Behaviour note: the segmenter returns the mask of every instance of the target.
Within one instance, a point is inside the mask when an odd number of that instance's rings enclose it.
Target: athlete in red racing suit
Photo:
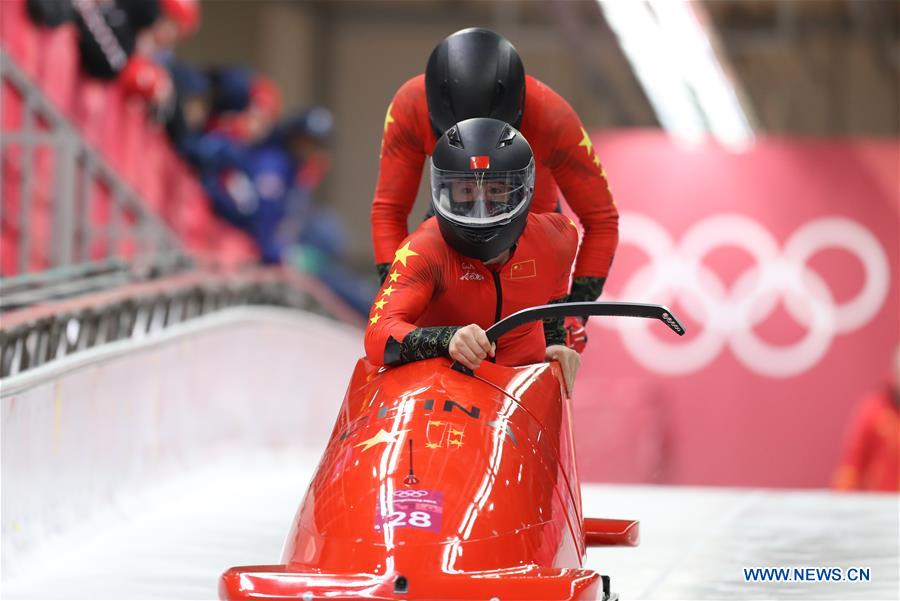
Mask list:
[[[456,113],[452,123],[476,116],[495,117],[515,125],[532,145],[536,165],[535,190],[531,210],[537,214],[557,211],[560,190],[582,225],[584,234],[575,266],[570,301],[594,301],[600,294],[618,243],[618,215],[601,164],[589,137],[571,106],[551,88],[522,71],[524,107],[520,101],[514,109],[519,111],[519,120],[496,115],[502,107],[486,104],[480,109],[491,113],[460,115],[462,101],[473,101],[472,96],[494,94],[493,88],[476,88],[465,90],[451,100]],[[426,77],[423,73],[400,86],[387,110],[380,156],[380,169],[371,212],[375,260],[382,278],[396,251],[407,234],[407,218],[414,204],[425,159],[429,155],[442,128],[436,118],[441,109],[426,97]],[[502,49],[509,46],[503,57],[511,55],[515,61],[520,61],[508,41],[487,30],[471,29],[458,32],[443,41],[434,51],[432,58],[439,54],[442,47],[449,44],[457,62],[480,61],[485,72],[489,70],[490,47],[484,43],[465,55],[467,47],[460,45],[474,37],[476,42],[494,35]],[[451,87],[467,80],[465,70],[451,73]],[[512,74],[503,84],[513,88],[516,78]],[[450,64],[450,69],[466,67]],[[521,70],[521,61],[513,65]],[[480,110],[473,105],[469,111]]]
[[[432,176],[435,207],[441,197],[449,211],[441,207],[394,251],[390,270],[371,310],[364,341],[368,360],[377,365],[393,365],[440,356],[449,356],[474,368],[486,356],[503,365],[521,365],[552,359],[560,359],[569,391],[577,368],[577,354],[566,347],[562,319],[524,325],[501,338],[492,350],[482,331],[503,317],[528,307],[566,300],[569,276],[578,245],[578,234],[574,222],[559,213],[528,214],[530,194],[506,215],[491,221],[491,217],[460,216],[470,200],[448,199],[446,189],[466,183],[455,179],[450,185],[433,183],[440,173],[447,179],[468,177],[466,171],[441,171],[436,155]],[[527,144],[512,127],[491,119],[471,119],[449,130],[449,134],[463,138],[465,145],[450,150],[464,158],[477,146],[475,136],[493,142],[501,126],[507,139],[512,135],[522,148],[517,166],[530,161],[532,185],[534,162]],[[472,328],[476,341],[471,349],[453,349],[467,333],[466,328]],[[498,157],[472,156],[474,166],[479,158],[498,164]],[[486,234],[470,244],[470,233],[475,230]],[[438,142],[446,144],[447,134]]]
[[[568,291],[569,272],[576,253],[578,238],[575,226],[567,217],[551,213],[529,216],[514,252],[503,265],[488,265],[460,254],[444,242],[435,218],[431,218],[406,239],[397,251],[388,276],[371,310],[365,341],[368,359],[376,365],[392,365],[446,354],[449,338],[459,327],[445,327],[449,320],[456,324],[477,324],[484,330],[500,319],[522,309],[564,299]],[[545,341],[543,323],[534,322],[514,330],[500,340],[496,350],[496,362],[505,365],[519,365],[544,361],[546,342],[564,344],[564,336]],[[406,347],[401,343],[409,337]]]

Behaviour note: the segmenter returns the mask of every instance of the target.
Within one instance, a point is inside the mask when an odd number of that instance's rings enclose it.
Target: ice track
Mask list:
[[[836,495],[825,492],[788,492],[590,485],[584,488],[586,514],[641,518],[643,543],[636,549],[598,549],[589,551],[589,566],[612,576],[614,587],[624,599],[718,599],[735,598],[898,599],[897,497],[886,495]],[[284,537],[318,459],[305,451],[285,450],[224,456],[213,464],[189,470],[136,498],[125,500],[112,510],[66,536],[46,540],[23,561],[15,576],[3,582],[3,599],[214,599],[217,577],[228,565],[278,563]],[[867,583],[748,584],[743,581],[742,566],[870,566],[873,579]]]

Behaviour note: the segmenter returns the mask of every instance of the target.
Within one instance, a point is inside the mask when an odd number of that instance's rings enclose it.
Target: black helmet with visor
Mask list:
[[[445,241],[462,255],[481,260],[491,260],[514,245],[524,229],[534,190],[535,165],[531,147],[520,132],[507,123],[492,118],[473,118],[461,122],[449,128],[438,141],[432,155],[431,180],[433,209]]]

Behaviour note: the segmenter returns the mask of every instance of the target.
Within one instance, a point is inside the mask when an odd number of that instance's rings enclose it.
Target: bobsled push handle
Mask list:
[[[571,316],[613,316],[646,318],[659,320],[680,336],[684,335],[685,330],[673,313],[665,306],[652,304],[596,301],[594,302],[573,302],[542,305],[521,310],[502,319],[486,330],[488,341],[494,342],[517,327],[536,320],[548,318],[561,318]],[[455,361],[451,367],[456,370],[471,375],[471,370]]]
[[[537,306],[522,310],[512,314],[499,321],[486,330],[486,334],[490,342],[496,342],[500,337],[514,329],[529,322],[547,318],[561,318],[571,316],[615,316],[648,318],[660,320],[681,337],[684,333],[684,328],[668,308],[661,305],[634,303],[610,302],[594,301],[596,302],[577,302],[561,303]]]

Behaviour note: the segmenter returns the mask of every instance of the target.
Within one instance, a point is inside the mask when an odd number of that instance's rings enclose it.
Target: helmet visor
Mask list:
[[[534,159],[523,169],[512,171],[448,171],[432,167],[431,172],[432,198],[435,209],[449,220],[460,224],[473,225],[488,225],[500,223],[519,213],[530,201],[534,187]]]

